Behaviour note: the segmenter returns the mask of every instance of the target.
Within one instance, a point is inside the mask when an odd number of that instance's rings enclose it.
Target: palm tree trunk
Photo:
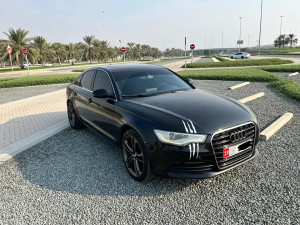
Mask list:
[[[56,56],[58,56],[59,66],[61,66],[61,61],[59,55]]]
[[[23,62],[24,62],[22,50],[20,50],[20,56],[19,60],[19,64],[23,69],[24,65]],[[18,57],[17,56],[17,58],[18,58]],[[17,61],[18,61],[18,60],[17,59]]]

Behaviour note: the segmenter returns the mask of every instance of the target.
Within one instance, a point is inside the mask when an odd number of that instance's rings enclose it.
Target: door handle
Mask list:
[[[91,98],[89,98],[88,101],[90,103],[92,103],[93,102]]]

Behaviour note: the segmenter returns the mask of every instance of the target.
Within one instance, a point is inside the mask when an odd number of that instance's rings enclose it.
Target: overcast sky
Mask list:
[[[163,49],[172,47],[179,48],[184,48],[184,36],[186,36],[188,44],[192,43],[196,44],[196,49],[205,47],[205,36],[206,38],[207,48],[221,47],[222,39],[222,31],[224,31],[224,47],[235,47],[239,34],[239,17],[242,16],[242,36],[245,48],[248,44],[248,34],[251,46],[257,45],[259,31],[260,5],[261,0],[131,0],[54,0],[50,1],[26,0],[16,0],[12,1],[0,0],[1,11],[0,18],[0,39],[7,39],[3,32],[11,28],[20,28],[28,30],[30,36],[43,35],[48,42],[61,42],[65,43],[82,41],[82,37],[86,35],[94,35],[101,40],[107,40],[114,46],[119,46],[119,39],[123,45],[128,42],[147,44]],[[264,0],[262,30],[262,45],[271,44],[280,31],[280,16],[283,15],[282,33],[295,33],[299,38],[300,34],[300,0]]]

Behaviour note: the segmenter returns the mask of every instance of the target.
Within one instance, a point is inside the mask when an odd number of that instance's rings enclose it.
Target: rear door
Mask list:
[[[80,81],[79,79],[78,84],[74,89],[74,105],[80,118],[88,122],[89,118],[88,117],[88,113],[87,109],[89,102],[89,100],[92,96],[92,87],[94,76],[96,71],[94,70],[89,70],[82,75]]]

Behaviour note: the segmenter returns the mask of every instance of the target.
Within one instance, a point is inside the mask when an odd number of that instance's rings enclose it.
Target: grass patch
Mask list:
[[[78,63],[73,65],[71,64],[62,64],[61,66],[57,65],[49,67],[35,66],[30,66],[29,68],[30,70],[45,69],[59,68],[68,67],[79,66],[92,65],[90,66],[104,64],[115,63],[122,62],[124,61],[108,61],[106,62],[102,62],[82,63]],[[9,67],[5,68],[0,69],[0,73],[7,72],[11,72],[11,68]],[[27,69],[27,67],[23,68],[25,69],[17,68],[12,69],[15,71],[26,71]],[[132,61],[128,61],[126,62],[130,62]]]
[[[300,101],[300,84],[299,84],[295,82],[282,79],[278,79],[280,80],[270,83],[270,86],[276,90],[278,92],[284,94],[289,97],[297,100]]]
[[[178,72],[178,74],[184,77],[188,77],[193,79],[208,80],[227,80],[234,81],[238,80],[243,81],[264,82],[269,82],[273,81],[278,80],[278,76],[269,72],[267,72],[257,68],[245,68],[241,69],[237,68],[238,69],[222,69],[200,70],[192,70],[182,71]]]
[[[103,63],[83,63],[79,64],[73,64],[75,65],[69,64],[65,64],[60,66],[58,65],[49,67],[35,66],[30,66],[29,68],[30,70],[45,69],[59,68],[68,67],[79,66],[88,65],[101,64],[105,64]],[[7,72],[11,72],[11,68],[2,68],[1,70],[0,68],[0,73]],[[25,69],[17,68],[12,69],[15,71],[27,71],[27,67],[23,68]]]
[[[79,69],[73,69],[72,72],[82,72],[86,70],[87,70],[87,68],[83,69],[85,68],[81,69],[83,68]]]
[[[300,84],[292,81],[288,81],[275,74],[265,71],[260,68],[247,68],[243,69],[223,69],[201,70],[197,70],[181,71],[177,73],[183,77],[204,80],[218,80],[241,81],[264,82],[270,83],[270,86],[276,90],[276,91],[296,100],[300,101]]]
[[[264,67],[260,68],[264,70],[264,71],[273,72],[300,72],[300,65],[284,65],[282,66],[272,66]]]
[[[50,84],[69,83],[73,82],[78,76],[78,74],[64,74],[62,75],[44,75],[36,76],[24,77],[16,78],[0,79],[0,88],[20,87],[27,86],[45,85]]]
[[[231,67],[250,66],[255,66],[272,65],[276,65],[292,63],[294,62],[290,60],[284,60],[276,58],[271,58],[273,59],[263,59],[249,60],[245,60],[229,61],[231,60],[218,62],[196,63],[193,63],[187,64],[187,68],[199,68],[218,67]]]

